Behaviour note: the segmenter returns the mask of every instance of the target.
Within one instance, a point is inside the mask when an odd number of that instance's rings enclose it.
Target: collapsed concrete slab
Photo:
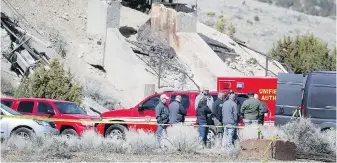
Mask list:
[[[266,62],[266,57],[249,49],[245,47],[241,46],[233,40],[227,35],[220,32],[204,24],[198,22],[197,25],[197,32],[202,34],[214,40],[216,40],[235,50],[236,53],[240,55],[243,60],[242,66],[246,66],[247,68],[247,64],[245,62],[252,58],[254,58],[257,62],[256,66],[249,68],[254,72],[254,76],[265,76]],[[276,61],[274,60],[269,60],[268,63],[268,69],[271,73],[272,76],[276,76],[279,72],[287,72],[283,66]]]
[[[242,141],[240,143],[241,150],[240,155],[244,158],[256,159],[261,160],[268,160],[273,159],[287,161],[296,160],[296,145],[293,143],[288,141],[278,140],[273,141],[270,139],[252,139],[248,140]]]
[[[146,71],[147,66],[141,61],[128,45],[124,38],[121,34],[117,28],[108,28],[107,33],[104,64],[107,76],[107,79],[117,88],[121,88],[119,94],[124,97],[129,97],[126,99],[131,100],[126,103],[134,103],[134,104],[144,98],[144,94],[145,84],[156,84],[157,80],[155,76],[150,73]]]
[[[221,76],[242,76],[243,74],[238,71],[233,70],[220,59],[217,55],[208,45],[197,33],[197,22],[195,13],[191,13],[189,14],[180,12],[176,12],[175,10],[167,8],[162,5],[158,4],[153,4],[151,12],[151,28],[152,32],[156,33],[163,40],[165,40],[168,44],[174,48],[179,59],[188,65],[194,73],[194,78],[199,85],[206,86],[213,90],[217,89],[216,88],[216,77]]]

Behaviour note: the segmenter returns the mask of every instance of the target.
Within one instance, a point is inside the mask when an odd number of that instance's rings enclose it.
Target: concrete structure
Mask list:
[[[94,34],[103,35],[105,36],[107,27],[108,28],[117,28],[119,27],[120,17],[120,12],[121,4],[117,1],[112,1],[92,0],[88,0],[88,4],[87,15],[88,15],[87,20],[87,33],[90,34]]]
[[[197,23],[196,18],[194,13],[188,13],[176,12],[175,10],[167,8],[162,5],[158,4],[152,5],[151,18],[151,28],[152,32],[157,32],[161,39],[166,40],[168,44],[174,48],[179,59],[188,65],[192,70],[194,74],[194,78],[198,85],[206,86],[213,90],[217,89],[216,88],[216,78],[219,76],[238,76],[245,75],[232,69],[227,65],[226,65],[208,45],[197,33]]]
[[[107,28],[107,34],[104,63],[107,76],[107,78],[116,88],[120,88],[120,94],[124,97],[129,97],[128,100],[133,100],[135,104],[141,100],[144,96],[144,92],[145,84],[154,84],[157,82],[157,78],[152,74],[147,72],[145,68],[147,67],[137,56],[128,45],[123,37],[117,28]]]

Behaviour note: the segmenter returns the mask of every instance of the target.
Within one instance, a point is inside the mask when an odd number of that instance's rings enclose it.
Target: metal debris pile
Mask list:
[[[13,71],[22,76],[27,76],[32,73],[34,69],[39,63],[48,64],[51,57],[55,53],[50,47],[34,36],[32,34],[28,33],[18,25],[18,22],[10,19],[5,13],[1,12],[1,26],[7,33],[10,37],[10,45],[6,49],[2,49],[2,55],[11,63],[11,67]]]

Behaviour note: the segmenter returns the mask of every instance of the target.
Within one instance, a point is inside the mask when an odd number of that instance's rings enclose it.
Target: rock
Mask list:
[[[236,65],[233,63],[231,63],[230,66],[232,69],[236,69]]]
[[[60,17],[64,19],[67,21],[69,21],[69,16],[66,12],[65,14]]]
[[[274,159],[286,161],[296,160],[296,145],[293,143],[288,141],[278,140],[273,141],[273,143],[271,139],[251,139],[240,142],[241,149],[240,156],[244,158],[255,159],[261,160]]]
[[[7,32],[6,30],[1,28],[1,32],[0,30],[1,34],[1,53],[3,53],[9,50],[9,49],[11,45],[11,41],[10,37]]]

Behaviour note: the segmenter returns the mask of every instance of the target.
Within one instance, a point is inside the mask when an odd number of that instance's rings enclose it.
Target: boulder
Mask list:
[[[240,155],[240,157],[252,159],[257,159],[261,160],[272,159],[281,160],[285,161],[296,160],[296,145],[293,143],[288,141],[280,140],[276,140],[272,141],[271,139],[248,139],[250,140],[245,140],[241,142],[240,143],[241,150]]]

